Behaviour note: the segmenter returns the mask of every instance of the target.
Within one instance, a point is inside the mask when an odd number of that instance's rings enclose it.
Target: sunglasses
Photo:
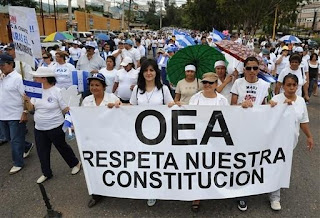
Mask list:
[[[46,59],[50,57],[48,57],[43,57],[43,59]]]
[[[251,71],[253,69],[254,70],[258,70],[260,68],[258,66],[254,66],[252,67],[245,67],[246,70]]]
[[[215,83],[215,82],[206,81],[202,81],[203,84],[210,84],[211,85]]]

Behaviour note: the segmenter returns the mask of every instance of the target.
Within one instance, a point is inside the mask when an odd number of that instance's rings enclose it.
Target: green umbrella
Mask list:
[[[197,78],[202,79],[202,75],[208,72],[214,72],[214,65],[216,61],[221,60],[225,61],[224,55],[219,51],[212,47],[205,45],[195,45],[193,46],[189,46],[179,51],[168,61],[167,72],[168,77],[171,83],[175,85],[181,80],[185,78],[185,66],[191,64],[196,66],[196,74]]]

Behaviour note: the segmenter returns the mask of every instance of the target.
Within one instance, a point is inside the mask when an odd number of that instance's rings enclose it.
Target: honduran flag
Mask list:
[[[85,92],[83,91],[88,90],[88,84],[87,79],[89,76],[90,75],[89,72],[85,71],[81,71],[79,70],[77,71],[72,71],[72,79],[73,85],[77,85],[79,93],[80,92]]]
[[[176,41],[178,41],[179,45],[184,48],[185,47],[195,45],[195,43],[191,36],[187,35],[186,33],[180,32],[176,30],[173,30],[173,33],[175,37]]]
[[[67,112],[65,115],[65,119],[62,127],[62,129],[65,133],[68,129],[69,135],[72,135],[72,133],[71,129],[73,125],[72,123],[72,119],[70,113],[71,112]]]
[[[226,39],[230,40],[230,37],[225,35],[221,32],[213,28],[213,30],[214,31],[210,32],[210,36],[212,37],[214,42],[218,41],[222,41],[222,40]]]
[[[25,87],[25,93],[28,97],[33,98],[31,97],[36,98],[40,98],[41,100],[42,96],[43,89],[42,87],[42,83],[35,82],[31,81],[23,80],[23,84]]]

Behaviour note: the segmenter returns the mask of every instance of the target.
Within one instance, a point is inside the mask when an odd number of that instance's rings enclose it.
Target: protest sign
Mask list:
[[[10,25],[11,27],[12,37],[15,48],[16,55],[16,59],[24,62],[28,64],[34,68],[35,66],[35,58],[42,58],[41,51],[40,36],[38,27],[38,23],[36,18],[35,9],[31,8],[15,6],[9,6]]]
[[[271,192],[281,188],[289,188],[293,147],[295,135],[295,120],[293,108],[285,105],[272,108],[268,106],[256,106],[247,110],[237,106],[230,107],[206,106],[192,106],[174,107],[170,109],[166,106],[126,106],[110,109],[106,107],[71,107],[71,115],[76,135],[89,193],[124,198],[185,200],[230,198]]]

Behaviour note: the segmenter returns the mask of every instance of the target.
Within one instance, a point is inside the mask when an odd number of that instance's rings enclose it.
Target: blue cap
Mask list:
[[[175,48],[173,46],[169,46],[167,49],[168,54],[170,52],[175,52]]]
[[[132,46],[134,45],[132,40],[128,39],[125,41],[125,44],[128,44]]]
[[[96,73],[94,74],[93,74],[89,77],[86,79],[89,81],[94,79],[99,80],[103,83],[106,84],[104,75],[100,73]]]
[[[4,64],[10,62],[14,62],[14,58],[13,60],[12,56],[5,54],[1,54],[0,57],[0,64]]]

